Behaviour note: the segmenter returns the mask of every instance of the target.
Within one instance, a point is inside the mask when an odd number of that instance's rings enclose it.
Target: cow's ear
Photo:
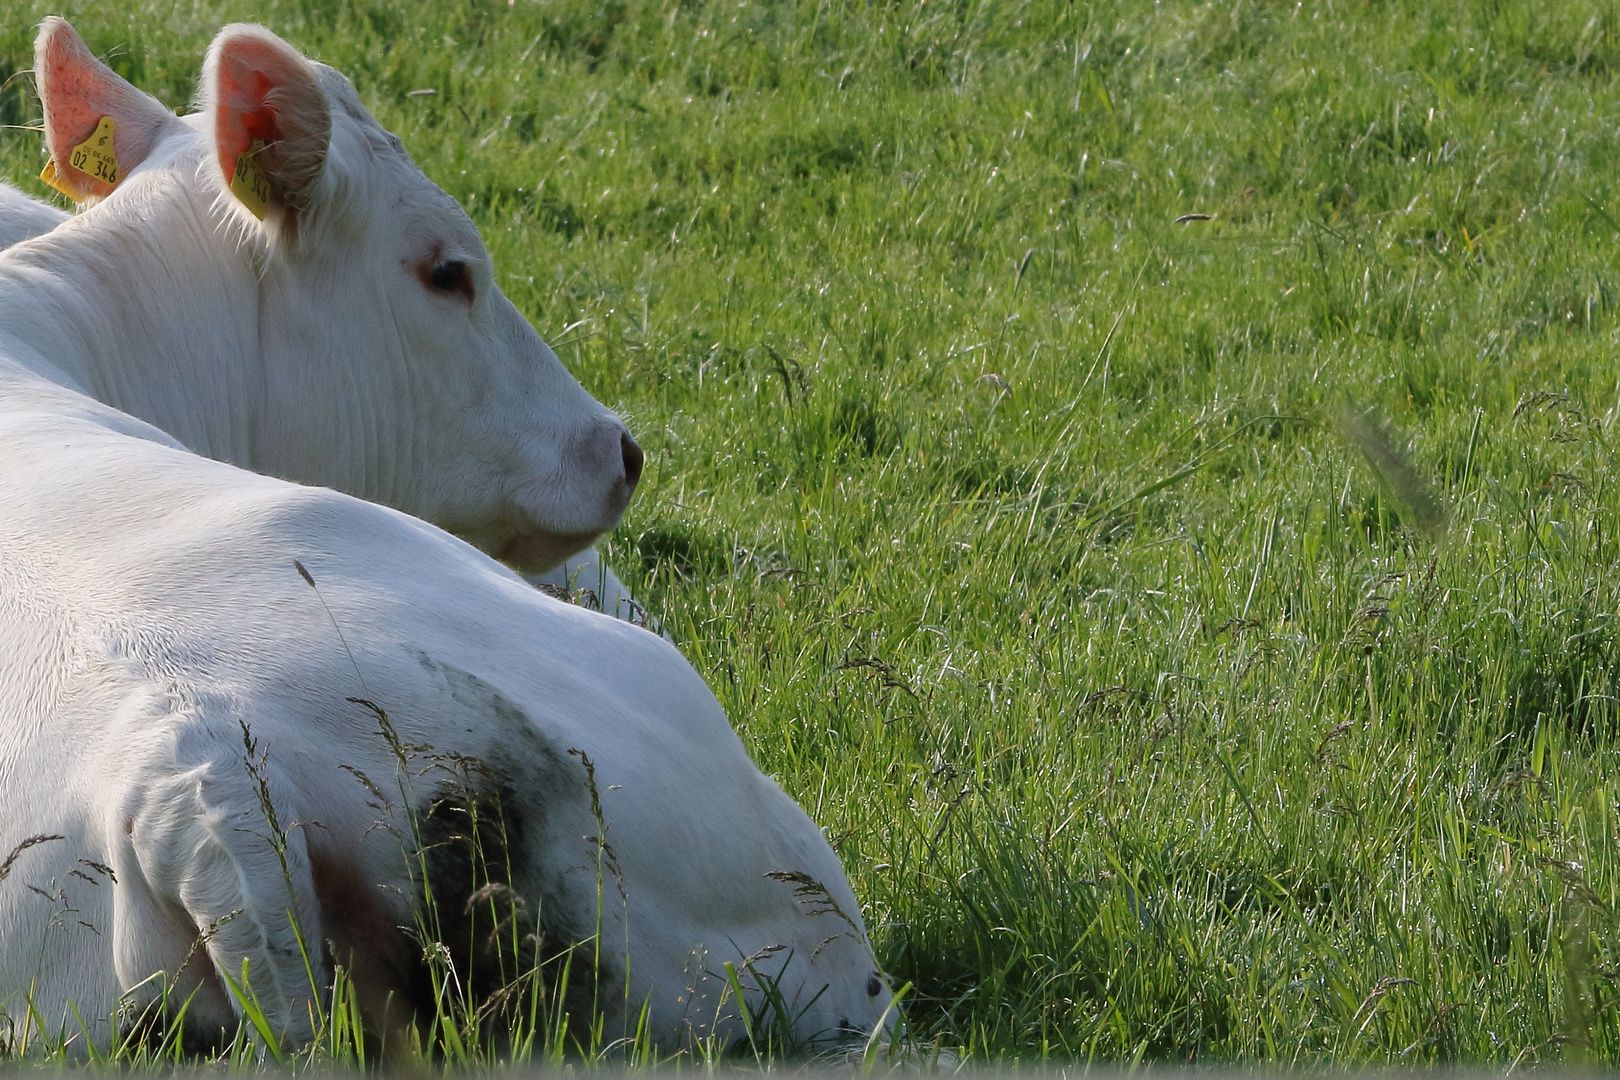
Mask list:
[[[243,205],[261,219],[274,210],[300,211],[308,206],[319,182],[327,157],[331,127],[330,109],[314,64],[264,27],[236,23],[222,30],[209,48],[199,93],[215,140],[217,161],[227,186]]]
[[[35,77],[43,108],[45,141],[50,160],[43,179],[76,201],[108,195],[125,175],[143,161],[163,133],[181,122],[162,103],[126,82],[91,53],[80,36],[66,21],[53,15],[42,22],[35,42]]]

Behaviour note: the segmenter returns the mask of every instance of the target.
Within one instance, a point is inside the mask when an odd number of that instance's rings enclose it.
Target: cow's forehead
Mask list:
[[[316,64],[322,88],[330,101],[333,136],[329,152],[338,172],[345,177],[368,176],[397,183],[389,213],[402,215],[407,234],[430,230],[439,234],[434,240],[456,246],[464,257],[483,247],[476,229],[459,204],[421,171],[397,136],[382,126],[365,108],[351,82],[344,75],[325,65]]]
[[[398,156],[407,162],[411,160],[400,139],[381,125],[362,104],[357,92],[347,77],[326,65],[312,62],[317,71],[319,83],[330,103],[335,127],[346,122],[353,125],[354,133],[359,136],[369,151],[380,156]]]

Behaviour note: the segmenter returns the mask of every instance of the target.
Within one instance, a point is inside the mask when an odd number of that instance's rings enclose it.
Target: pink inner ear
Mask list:
[[[276,112],[263,103],[271,90],[271,83],[262,72],[252,70],[232,72],[222,63],[219,75],[219,88],[223,104],[216,114],[216,139],[220,165],[227,183],[234,180],[238,155],[247,151],[256,138],[268,144],[277,140]]]
[[[104,113],[100,107],[93,106],[85,99],[69,93],[58,97],[61,103],[54,106],[51,112],[51,123],[47,130],[49,146],[52,156],[65,163],[72,148],[83,142],[95,128]]]
[[[244,35],[225,42],[221,50],[214,88],[218,105],[216,115],[216,140],[221,168],[228,183],[234,179],[237,159],[256,139],[271,144],[280,137],[276,110],[270,101],[288,80],[298,78],[302,73],[294,66],[297,62],[265,42]]]

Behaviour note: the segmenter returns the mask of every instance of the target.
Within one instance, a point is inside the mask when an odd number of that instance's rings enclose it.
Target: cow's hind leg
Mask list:
[[[294,808],[285,788],[261,761],[251,770],[242,758],[225,757],[157,778],[134,799],[124,821],[127,854],[119,868],[117,962],[121,985],[132,991],[128,1011],[151,1022],[154,1003],[163,1001],[170,1017],[185,1004],[185,1032],[205,1042],[249,1008],[257,1012],[284,1045],[304,1043],[314,1034],[317,996],[327,987],[320,922],[304,838],[298,826],[287,824]]]
[[[177,1038],[187,1054],[211,1054],[227,1044],[238,1023],[229,996],[213,967],[202,937],[181,907],[153,895],[130,844],[117,857],[113,938],[115,971],[123,993],[117,1007],[113,1037],[127,1047],[143,1045],[153,1054],[171,1047]]]

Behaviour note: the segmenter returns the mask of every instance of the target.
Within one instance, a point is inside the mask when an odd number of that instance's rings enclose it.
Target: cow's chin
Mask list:
[[[538,532],[529,534],[516,534],[489,552],[500,561],[521,572],[528,574],[544,573],[557,567],[569,557],[586,549],[601,533],[597,532],[565,533]]]

